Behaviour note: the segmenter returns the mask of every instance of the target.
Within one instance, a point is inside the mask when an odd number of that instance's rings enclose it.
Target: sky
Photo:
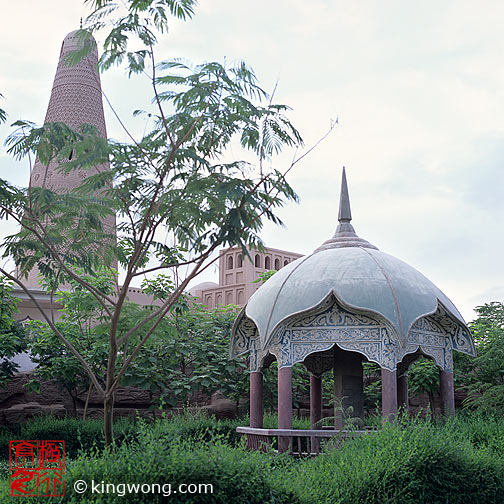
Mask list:
[[[186,22],[174,21],[159,47],[158,60],[181,56],[193,62],[244,60],[254,69],[263,88],[271,92],[278,83],[274,101],[292,106],[290,118],[300,131],[308,148],[319,140],[336,118],[339,122],[328,137],[289,174],[289,180],[301,199],[299,204],[289,203],[279,213],[286,227],[266,225],[261,235],[266,246],[307,254],[331,237],[336,226],[341,169],[346,166],[355,232],[384,251],[410,264],[429,278],[454,302],[468,322],[474,318],[474,306],[504,299],[503,232],[504,204],[504,78],[502,26],[504,3],[496,1],[393,1],[287,0],[243,2],[220,0],[201,0],[193,20]],[[24,0],[21,5],[12,2],[2,6],[2,28],[0,32],[0,92],[11,123],[20,117],[40,123],[44,120],[62,40],[89,12],[80,0]],[[102,74],[102,88],[121,117],[136,135],[141,135],[146,126],[142,119],[132,119],[132,110],[149,107],[150,91],[140,78],[129,80],[121,68]],[[0,149],[0,176],[26,186],[29,172],[27,163],[11,160],[2,145]],[[110,110],[105,107],[109,137],[128,140]],[[286,169],[294,153],[288,151],[273,164],[277,169]],[[215,267],[199,281],[218,279]],[[10,224],[1,223],[0,234],[11,231]],[[0,126],[1,143],[10,129]]]

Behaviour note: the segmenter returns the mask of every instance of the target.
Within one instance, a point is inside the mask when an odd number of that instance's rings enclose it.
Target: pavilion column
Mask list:
[[[381,368],[382,388],[382,416],[384,420],[393,421],[397,414],[397,375],[396,371],[391,371]]]
[[[345,413],[351,405],[353,410],[352,415],[353,418],[364,418],[364,412],[363,373],[362,362],[363,356],[357,352],[345,351],[336,346],[334,348],[334,363],[333,367],[334,375],[334,424],[336,429],[342,429],[345,422]]]
[[[409,410],[408,385],[408,375],[407,371],[397,376],[397,402],[398,408],[402,408],[407,414]]]
[[[440,370],[440,385],[441,407],[441,411],[443,415],[453,416],[455,413],[454,386],[453,373],[448,371]]]
[[[320,426],[315,427],[315,424],[321,420],[322,416],[322,377],[310,374],[310,417],[311,429],[320,428]]]
[[[322,377],[310,374],[310,419],[311,429],[315,429],[317,430],[322,429],[322,425],[316,425],[322,418],[323,403],[322,392]],[[318,453],[320,450],[320,440],[313,436],[309,439],[311,444],[310,449],[310,453]]]
[[[292,429],[292,367],[284,367],[278,369],[278,429]],[[279,452],[284,452],[289,450],[290,446],[290,437],[278,437],[278,448]]]
[[[250,372],[250,427],[259,428],[263,428],[263,377],[261,372]]]

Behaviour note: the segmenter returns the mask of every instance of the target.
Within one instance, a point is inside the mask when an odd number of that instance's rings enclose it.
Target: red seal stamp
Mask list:
[[[9,487],[11,496],[63,496],[65,491],[64,478],[65,463],[64,440],[46,440],[42,441],[30,440],[14,440],[10,442],[9,463]]]

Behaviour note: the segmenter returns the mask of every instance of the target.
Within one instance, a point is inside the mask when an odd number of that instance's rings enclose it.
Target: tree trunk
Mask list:
[[[113,445],[113,421],[114,399],[113,393],[111,396],[105,396],[104,401],[104,426],[105,446],[110,449]]]
[[[91,394],[93,386],[91,382],[90,384],[84,408],[83,415],[83,420],[86,420],[87,412]]]
[[[77,408],[76,395],[76,391],[75,394],[73,394],[71,389],[67,389],[72,400],[73,414],[74,417],[77,417]]]

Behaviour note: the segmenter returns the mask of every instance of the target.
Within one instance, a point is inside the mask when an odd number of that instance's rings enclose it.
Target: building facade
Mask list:
[[[233,304],[241,307],[245,305],[254,292],[260,287],[261,283],[252,283],[259,278],[260,274],[270,270],[279,270],[302,256],[301,254],[272,248],[265,248],[264,252],[249,250],[250,257],[243,256],[242,248],[234,247],[222,252],[219,258],[219,283],[209,282],[204,282],[190,289],[190,293],[197,298],[199,302],[211,308],[221,305]]]

